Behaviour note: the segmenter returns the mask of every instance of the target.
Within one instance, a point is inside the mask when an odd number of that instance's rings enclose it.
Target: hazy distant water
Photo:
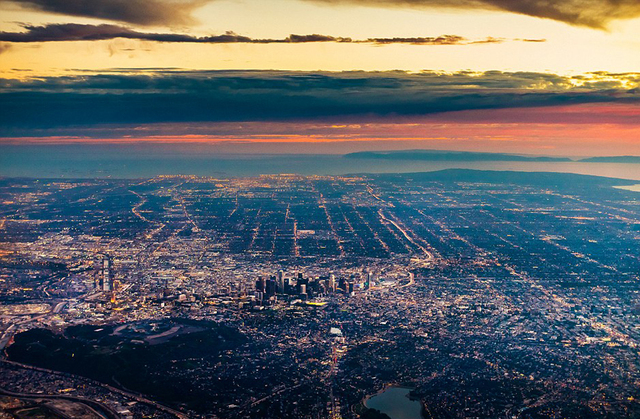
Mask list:
[[[574,173],[640,180],[640,164],[586,163],[492,162],[436,162],[348,159],[338,155],[225,155],[199,148],[160,146],[114,146],[92,145],[38,146],[5,146],[0,146],[0,176],[12,177],[61,178],[141,178],[159,175],[190,175],[224,177],[254,176],[264,174],[292,173],[306,175],[334,175],[356,173],[399,173],[433,171],[451,168],[463,168],[483,170],[543,171]]]
[[[640,184],[636,185],[624,186],[615,186],[615,188],[620,189],[632,191],[636,192],[640,192]]]

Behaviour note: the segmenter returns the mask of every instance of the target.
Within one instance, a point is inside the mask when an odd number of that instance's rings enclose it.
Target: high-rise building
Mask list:
[[[284,273],[281,269],[278,273],[277,278],[277,292],[281,294],[283,294],[285,291]]]
[[[296,282],[297,290],[298,294],[302,294],[302,288],[304,285],[305,292],[306,294],[307,285],[309,284],[309,280],[308,278],[304,278],[301,272],[298,276],[297,283]]]
[[[338,288],[340,289],[344,292],[348,292],[348,288],[347,281],[345,278],[341,278],[339,279]]]
[[[106,292],[110,292],[113,288],[113,284],[111,260],[109,256],[104,256],[100,264],[99,281],[99,287],[102,291]]]
[[[287,279],[285,282],[285,293],[288,294],[295,294],[295,286],[293,278],[287,278]]]
[[[265,293],[266,289],[266,281],[264,277],[260,276],[256,282],[256,291],[263,293]]]
[[[277,283],[276,278],[277,277],[273,276],[266,282],[265,292],[267,296],[268,297],[273,296],[276,294],[277,290]]]
[[[325,294],[325,295],[329,293],[329,289],[328,280],[322,280],[320,281],[319,282],[319,290],[320,294]]]

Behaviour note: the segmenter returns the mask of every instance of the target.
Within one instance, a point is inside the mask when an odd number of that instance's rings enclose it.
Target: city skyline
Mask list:
[[[235,178],[176,176],[129,179],[0,179],[0,336],[1,360],[0,411],[21,418],[143,419],[268,418],[420,419],[452,417],[606,419],[638,416],[640,325],[638,291],[640,216],[638,181],[558,173],[522,173],[454,169],[429,173],[328,176],[268,175]]]

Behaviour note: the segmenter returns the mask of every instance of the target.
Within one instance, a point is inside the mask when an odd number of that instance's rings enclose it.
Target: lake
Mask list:
[[[420,401],[411,400],[408,396],[412,389],[404,387],[390,387],[385,390],[367,399],[364,403],[366,407],[378,410],[387,415],[392,419],[422,419],[421,411],[422,407]]]

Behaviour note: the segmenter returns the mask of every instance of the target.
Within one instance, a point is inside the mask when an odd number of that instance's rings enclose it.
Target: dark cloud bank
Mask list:
[[[324,73],[270,71],[222,71],[202,72],[154,71],[143,74],[114,73],[109,74],[38,79],[26,81],[0,80],[0,136],[29,136],[41,129],[64,127],[66,135],[73,135],[74,127],[159,123],[188,123],[236,121],[302,121],[307,120],[358,121],[402,118],[462,110],[520,108],[606,102],[640,103],[639,75],[601,75],[595,80],[538,73],[505,73],[501,72],[442,74],[429,72],[414,74],[399,72],[358,72]],[[621,79],[630,81],[634,88],[625,87]]]
[[[553,19],[571,24],[596,28],[604,28],[613,20],[640,17],[640,1],[636,0],[309,0],[316,2],[339,5],[346,4],[352,4],[371,5],[387,7],[408,7],[479,9],[498,10],[527,15],[535,17]]]
[[[597,28],[604,28],[612,20],[633,18],[640,16],[640,2],[636,0],[307,0],[319,3],[340,5],[345,4],[357,4],[387,7],[451,8],[499,10],[542,18],[547,18],[572,24]],[[213,0],[0,0],[1,3],[16,4],[24,8],[71,16],[88,17],[124,22],[139,25],[164,25],[173,26],[193,23],[192,12],[197,8]]]
[[[186,25],[194,23],[191,13],[197,8],[209,2],[209,0],[0,0],[0,3],[18,5],[23,8],[71,16],[96,18],[124,22],[139,25]]]
[[[194,43],[217,44],[242,43],[261,44],[288,43],[311,43],[324,42],[347,43],[364,43],[381,45],[398,44],[425,45],[462,45],[503,42],[504,40],[490,37],[482,40],[469,40],[463,37],[455,35],[444,35],[436,37],[406,37],[384,38],[370,38],[362,40],[354,40],[350,38],[316,34],[304,35],[293,34],[283,39],[259,39],[247,37],[230,32],[220,35],[200,37],[184,34],[158,33],[143,32],[116,25],[103,24],[99,25],[77,24],[51,24],[44,26],[38,26],[24,25],[25,32],[0,32],[0,42],[26,43],[37,42],[82,41],[88,41],[107,40],[120,38],[171,43]],[[545,40],[521,40],[517,41],[540,42]]]

